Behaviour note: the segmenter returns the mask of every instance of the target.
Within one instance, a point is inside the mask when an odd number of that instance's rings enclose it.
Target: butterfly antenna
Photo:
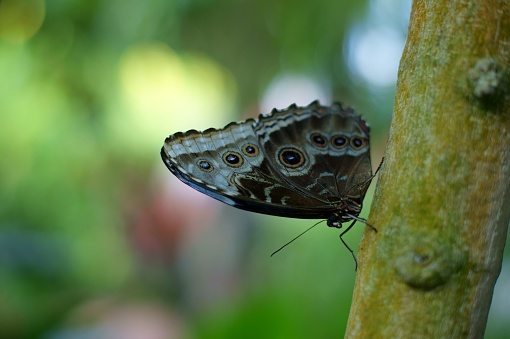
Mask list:
[[[321,220],[310,227],[295,237],[291,240],[289,241],[271,254],[271,257],[275,254],[282,250],[284,248],[291,243],[310,230],[319,224],[325,221],[326,220]]]

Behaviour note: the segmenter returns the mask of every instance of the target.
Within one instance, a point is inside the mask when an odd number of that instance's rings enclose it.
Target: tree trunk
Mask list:
[[[388,145],[369,220],[380,231],[376,233],[367,228],[359,247],[359,268],[346,335],[350,338],[483,338],[494,285],[499,274],[510,215],[510,96],[509,92],[510,56],[510,2],[493,0],[420,0],[413,2],[407,42],[400,65],[393,119]]]

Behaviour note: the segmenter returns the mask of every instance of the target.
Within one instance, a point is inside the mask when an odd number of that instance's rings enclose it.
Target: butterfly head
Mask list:
[[[341,228],[342,226],[341,217],[338,215],[340,214],[335,213],[328,217],[327,222],[328,227]]]
[[[341,228],[343,223],[348,222],[354,219],[357,219],[357,217],[361,211],[361,204],[356,201],[356,200],[349,197],[343,197],[337,205],[337,210],[331,215],[327,219],[327,225],[330,227]]]

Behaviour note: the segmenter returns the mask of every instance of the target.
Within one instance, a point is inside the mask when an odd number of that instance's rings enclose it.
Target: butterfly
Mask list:
[[[220,129],[208,129],[202,132],[194,130],[176,133],[167,137],[161,150],[161,156],[168,169],[181,181],[197,190],[229,205],[248,211],[284,217],[307,219],[326,219],[328,227],[341,228],[343,223],[352,222],[340,235],[340,239],[353,256],[357,268],[357,261],[354,253],[341,237],[350,230],[356,221],[361,221],[376,230],[363,219],[358,217],[361,210],[364,197],[373,177],[370,157],[369,128],[365,121],[350,108],[344,108],[337,102],[329,106],[322,106],[317,100],[304,107],[299,107],[294,104],[283,110],[274,109],[269,115],[259,115],[258,119],[250,119],[240,122],[233,122]]]

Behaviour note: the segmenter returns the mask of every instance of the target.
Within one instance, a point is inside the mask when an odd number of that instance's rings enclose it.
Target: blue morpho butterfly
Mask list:
[[[244,210],[283,217],[309,219],[326,219],[329,227],[342,228],[342,223],[352,222],[340,235],[340,239],[353,255],[357,268],[357,262],[353,252],[341,237],[359,220],[374,228],[358,216],[361,211],[363,199],[373,177],[370,157],[369,128],[363,119],[350,108],[343,108],[340,103],[334,103],[330,106],[321,106],[317,100],[305,107],[290,106],[283,110],[273,110],[270,114],[227,125],[221,129],[208,129],[202,132],[194,130],[176,133],[166,138],[161,154],[163,161],[170,171],[187,185],[222,202]]]

